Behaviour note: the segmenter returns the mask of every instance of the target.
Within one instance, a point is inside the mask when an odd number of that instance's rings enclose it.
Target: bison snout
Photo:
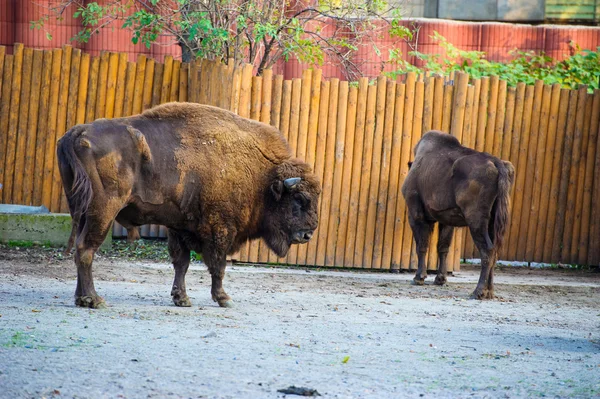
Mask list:
[[[304,230],[294,233],[293,238],[293,242],[296,244],[306,243],[312,238],[314,230]]]

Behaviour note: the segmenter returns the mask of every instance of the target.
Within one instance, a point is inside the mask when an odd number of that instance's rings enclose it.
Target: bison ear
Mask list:
[[[276,201],[280,200],[282,196],[284,187],[283,182],[280,180],[276,180],[271,184],[270,189]]]

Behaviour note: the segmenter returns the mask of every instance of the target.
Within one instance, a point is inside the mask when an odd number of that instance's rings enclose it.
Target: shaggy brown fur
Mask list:
[[[76,233],[75,251],[78,279],[75,296],[77,305],[96,308],[103,305],[103,300],[95,291],[91,271],[93,256],[115,220],[132,232],[134,227],[144,224],[161,224],[168,227],[169,249],[175,269],[175,278],[171,294],[177,306],[191,306],[185,287],[185,274],[189,266],[191,249],[202,254],[212,276],[212,298],[224,307],[232,303],[222,287],[227,254],[235,253],[247,240],[263,238],[268,246],[280,256],[285,256],[291,244],[308,242],[317,226],[317,207],[320,185],[307,164],[292,158],[288,145],[279,131],[271,126],[242,118],[228,111],[213,107],[189,103],[170,103],[156,107],[136,116],[109,120],[104,119],[72,128],[59,142],[57,153],[61,175]]]
[[[472,297],[479,299],[493,298],[493,269],[509,223],[510,193],[514,178],[514,168],[510,162],[503,161],[489,154],[476,151],[462,146],[455,137],[441,132],[431,131],[424,135],[414,149],[415,161],[409,164],[410,170],[402,188],[402,192],[408,208],[409,221],[416,242],[418,254],[418,270],[413,281],[417,284],[423,284],[427,274],[425,259],[429,243],[429,239],[435,223],[439,222],[439,237],[438,244],[439,264],[435,284],[445,285],[447,269],[446,258],[455,227],[468,226],[474,241],[481,254],[482,262],[481,276]]]

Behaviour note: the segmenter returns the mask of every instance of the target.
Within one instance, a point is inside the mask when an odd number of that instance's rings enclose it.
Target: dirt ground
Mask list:
[[[421,398],[600,397],[600,273],[503,267],[496,272],[496,300],[483,302],[468,299],[478,276],[478,268],[464,268],[450,277],[447,287],[431,286],[432,276],[424,287],[410,286],[411,274],[374,273],[239,266],[229,267],[224,287],[237,304],[233,309],[221,309],[210,299],[210,277],[202,264],[196,262],[188,272],[187,285],[193,305],[190,309],[173,307],[169,294],[173,273],[168,263],[98,259],[95,263],[96,288],[110,306],[104,310],[76,309],[73,300],[76,273],[72,260],[47,257],[42,251],[0,248],[0,397],[11,398],[47,397],[80,398],[276,398],[285,396],[277,391],[293,385],[317,390],[324,398]]]

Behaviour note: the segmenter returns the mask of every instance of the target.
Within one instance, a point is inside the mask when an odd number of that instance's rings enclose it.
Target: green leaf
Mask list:
[[[46,32],[46,36],[47,40],[51,41],[52,39],[52,35],[48,32]]]

